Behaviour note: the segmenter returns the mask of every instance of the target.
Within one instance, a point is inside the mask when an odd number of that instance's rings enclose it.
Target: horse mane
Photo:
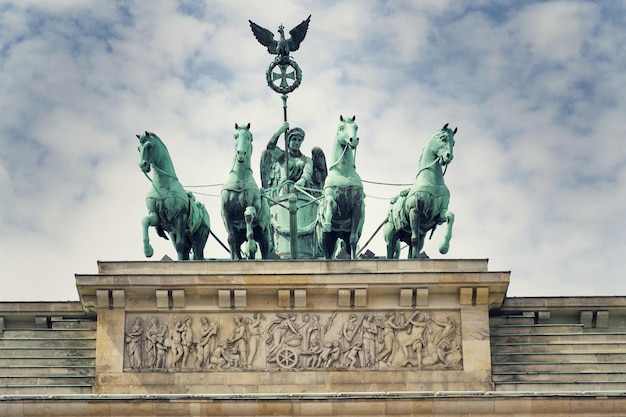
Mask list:
[[[168,149],[164,142],[163,142],[159,136],[152,132],[147,132],[146,130],[146,136],[152,138],[156,139],[157,142],[169,153]]]

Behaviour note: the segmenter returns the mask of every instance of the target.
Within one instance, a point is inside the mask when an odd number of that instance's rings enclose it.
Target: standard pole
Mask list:
[[[297,202],[298,200],[296,194],[291,194],[288,199],[289,204],[290,222],[290,251],[291,259],[298,259],[298,251],[297,214],[298,207],[297,206]]]
[[[288,181],[289,179],[289,160],[288,135],[287,130],[284,134],[284,147],[285,151],[284,156],[285,154],[284,161],[284,178]],[[283,104],[283,110],[284,122],[288,122],[287,113],[287,101],[288,97],[286,93],[281,96]],[[291,193],[292,189],[291,184],[287,182],[287,190],[286,188],[287,193]]]
[[[284,135],[285,145],[285,162],[284,169],[285,175],[284,177],[287,181],[286,193],[290,194],[288,199],[289,203],[290,225],[290,253],[291,259],[298,259],[298,235],[297,212],[298,209],[297,204],[297,196],[293,193],[293,189],[292,185],[289,181],[289,150],[288,135],[286,131]],[[288,97],[286,93],[281,96],[283,103],[283,111],[284,121],[288,122],[287,113],[287,101]]]

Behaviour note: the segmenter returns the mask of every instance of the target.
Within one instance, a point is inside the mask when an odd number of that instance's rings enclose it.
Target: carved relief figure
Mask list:
[[[138,316],[131,328],[126,334],[125,340],[127,353],[129,358],[129,364],[131,368],[138,369],[142,367],[143,334],[144,331],[143,326],[143,320]]]
[[[156,356],[155,368],[161,369],[166,367],[166,360],[168,348],[167,338],[168,326],[163,324],[159,327],[159,331],[158,335],[156,339]]]
[[[227,341],[227,345],[231,354],[233,354],[233,358],[237,358],[232,365],[236,367],[248,368],[248,330],[243,321],[243,317],[237,315],[232,318],[236,326]]]
[[[405,356],[405,361],[401,366],[405,366],[409,364],[412,366],[421,367],[422,363],[422,350],[425,346],[424,337],[424,332],[426,328],[426,316],[418,311],[416,311],[407,322],[407,333],[410,337],[402,342],[400,345]]]
[[[210,369],[214,368],[220,371],[224,369],[224,367],[228,368],[230,365],[230,358],[226,352],[226,348],[224,344],[220,343],[217,346],[211,356],[208,367]]]
[[[302,338],[297,327],[295,322],[297,317],[293,312],[286,315],[280,313],[276,313],[278,319],[271,323],[268,329],[269,336],[266,342],[270,347],[268,352],[267,359],[268,362],[275,362],[277,352],[284,344],[291,345],[295,344],[299,346]]]
[[[186,317],[183,325],[181,331],[181,344],[183,352],[182,363],[180,364],[184,367],[190,367],[189,360],[190,354],[195,345],[195,341],[194,334],[192,327],[192,321],[191,317]]]
[[[361,324],[365,316],[363,315],[360,321],[356,314],[351,313],[348,319],[341,328],[340,341],[341,352],[343,356],[342,363],[345,366],[349,366],[349,360],[348,355],[357,343],[359,343],[359,349],[361,345],[357,340],[356,335],[360,330]]]
[[[145,366],[149,368],[154,368],[156,363],[157,357],[157,340],[159,332],[159,321],[157,317],[151,316],[149,319],[150,324],[146,333],[145,354]]]
[[[171,361],[171,367],[181,367],[182,363],[182,359],[184,355],[184,350],[182,344],[182,333],[184,330],[184,323],[180,320],[176,320],[174,327],[170,333]]]
[[[422,365],[433,365],[439,362],[446,363],[445,359],[454,339],[457,335],[458,329],[458,324],[452,318],[448,316],[445,323],[439,322],[429,313],[426,319],[425,344],[425,350],[426,354],[423,358]]]
[[[248,366],[251,366],[255,359],[256,358],[259,346],[261,344],[262,332],[261,323],[267,318],[261,313],[254,313],[251,319],[250,317],[245,318],[244,322],[248,330]]]
[[[362,345],[360,342],[356,342],[350,349],[347,354],[347,360],[345,366],[349,367],[350,368],[354,368],[360,355],[358,354],[360,353],[362,349]]]
[[[455,341],[450,344],[445,342],[440,345],[440,359],[444,365],[451,366],[458,364],[462,359],[461,346],[459,342]]]
[[[378,352],[379,360],[391,367],[392,360],[396,352],[396,347],[398,344],[396,335],[396,331],[405,328],[406,324],[404,321],[404,313],[388,312],[385,316],[385,320],[382,324],[382,349]]]
[[[200,338],[197,344],[197,352],[196,367],[202,367],[208,365],[210,356],[215,347],[217,334],[217,326],[213,323],[204,315],[201,319],[201,327]]]
[[[375,319],[374,313],[367,313],[361,325],[363,333],[362,338],[363,342],[362,347],[362,367],[369,368],[378,364],[377,348],[377,338],[379,329]]]
[[[407,320],[404,311],[388,311],[381,316],[373,312],[339,312],[315,314],[304,312],[275,313],[269,325],[265,328],[266,315],[259,312],[248,314],[191,315],[181,318],[167,314],[139,317],[133,314],[128,317],[125,335],[125,367],[130,370],[192,369],[200,371],[234,369],[264,370],[273,369],[322,369],[326,368],[353,369],[397,369],[409,367],[423,369],[462,369],[462,353],[459,320],[455,315],[429,311],[413,311]],[[220,327],[227,336],[220,340],[219,335]]]
[[[311,340],[308,349],[305,349],[300,352],[301,360],[301,364],[302,368],[312,368],[317,367],[317,363],[322,349],[318,340]]]
[[[312,347],[311,351],[305,353],[310,353],[312,358],[310,362],[310,366],[316,368],[322,368],[333,367],[340,355],[340,346],[338,341],[331,342],[327,342],[322,346],[318,345],[317,340]]]

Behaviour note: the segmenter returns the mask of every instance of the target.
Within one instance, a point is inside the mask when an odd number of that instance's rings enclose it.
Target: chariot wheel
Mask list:
[[[285,346],[278,351],[276,355],[276,362],[281,368],[285,368],[289,369],[294,367],[298,364],[299,360],[299,356],[297,352],[293,349],[289,347]]]

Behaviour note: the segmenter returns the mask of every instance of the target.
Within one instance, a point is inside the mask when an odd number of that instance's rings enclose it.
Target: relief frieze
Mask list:
[[[425,311],[406,311],[346,312],[264,312],[191,314],[126,314],[124,367],[125,371],[160,372],[198,371],[209,372],[244,370],[311,370],[349,369],[378,370],[462,370],[462,356],[459,312]]]

